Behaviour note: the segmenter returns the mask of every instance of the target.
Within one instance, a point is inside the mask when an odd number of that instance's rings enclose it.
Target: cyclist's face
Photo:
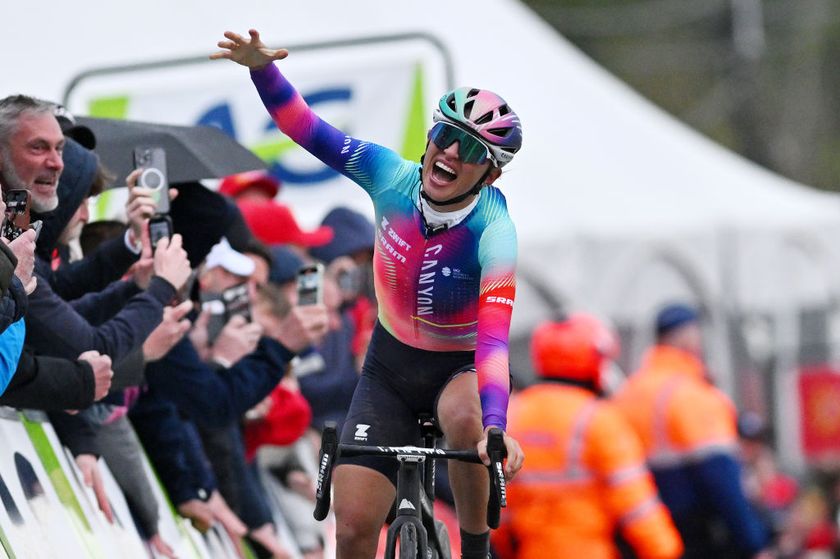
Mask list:
[[[422,175],[423,189],[432,199],[444,201],[462,194],[470,190],[485,174],[491,168],[490,172],[485,180],[485,184],[491,184],[501,173],[500,169],[493,167],[489,160],[479,164],[463,163],[459,156],[459,142],[455,142],[445,149],[439,149],[435,143],[430,141],[427,146],[423,164]],[[454,211],[467,206],[472,201],[471,197],[460,203],[450,206],[441,206],[441,211]]]

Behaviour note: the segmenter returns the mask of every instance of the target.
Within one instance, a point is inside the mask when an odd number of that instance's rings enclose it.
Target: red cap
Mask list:
[[[220,193],[234,198],[248,188],[258,188],[264,191],[271,199],[275,198],[279,191],[280,187],[280,182],[266,171],[262,170],[250,171],[228,176],[220,182],[218,190]]]
[[[619,341],[616,335],[603,323],[593,316],[581,313],[572,315],[560,322],[544,322],[536,327],[531,337],[531,352],[533,364],[537,374],[542,377],[557,378],[588,382],[594,382],[600,389],[600,376],[602,364],[608,359],[616,359],[620,350]]]
[[[255,236],[261,241],[269,245],[280,244],[291,244],[306,248],[325,245],[333,239],[334,233],[332,228],[328,226],[320,226],[310,231],[305,231],[301,229],[289,207],[273,201],[258,203],[241,201],[237,204],[247,224]]]

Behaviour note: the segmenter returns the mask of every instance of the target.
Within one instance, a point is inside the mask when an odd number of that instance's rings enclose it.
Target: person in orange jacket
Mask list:
[[[684,559],[767,557],[768,534],[745,498],[741,484],[740,465],[737,459],[737,424],[735,407],[725,394],[710,383],[702,359],[702,336],[698,310],[686,305],[668,305],[658,313],[656,321],[656,344],[647,353],[640,368],[618,391],[613,400],[641,438],[649,468],[653,474],[662,500],[669,509],[686,547]]]
[[[595,318],[584,314],[574,314],[561,321],[543,323],[534,330],[531,343],[532,360],[540,382],[513,396],[508,414],[508,431],[517,439],[528,457],[518,477],[510,483],[501,526],[493,535],[494,550],[504,559],[559,558],[614,559],[620,557],[614,536],[619,533],[640,559],[673,559],[680,556],[683,545],[666,509],[659,500],[652,477],[645,465],[641,444],[630,426],[611,403],[600,398],[602,369],[618,352],[618,341],[613,332]]]

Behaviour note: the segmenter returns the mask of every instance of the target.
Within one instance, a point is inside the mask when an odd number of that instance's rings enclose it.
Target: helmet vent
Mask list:
[[[456,106],[455,96],[451,94],[446,100],[446,103],[449,108],[454,111],[457,111],[457,104]]]
[[[493,112],[491,111],[486,113],[474,121],[477,125],[485,124],[489,122],[493,119]]]
[[[511,111],[508,105],[504,104],[499,107],[499,112],[500,116],[508,115]]]
[[[467,95],[467,98],[471,98],[477,96],[480,92],[480,90],[475,88],[472,89],[471,88]]]
[[[506,127],[502,127],[500,128],[496,128],[488,129],[488,132],[492,134],[503,138],[507,136],[510,132],[512,128]]]
[[[474,106],[474,102],[475,101],[471,100],[465,103],[464,108],[464,113],[465,117],[469,119],[472,110]]]

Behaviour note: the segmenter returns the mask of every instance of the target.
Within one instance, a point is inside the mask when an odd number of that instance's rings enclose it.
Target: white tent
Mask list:
[[[770,173],[722,149],[663,113],[586,58],[523,5],[513,0],[431,1],[399,5],[383,1],[287,3],[244,0],[234,4],[203,0],[148,0],[130,10],[125,3],[87,0],[69,3],[53,0],[37,11],[19,3],[6,7],[1,25],[7,48],[0,51],[0,96],[16,90],[56,99],[82,69],[203,55],[210,52],[224,29],[260,28],[267,42],[281,45],[419,32],[432,36],[449,56],[456,84],[474,84],[501,92],[520,115],[524,124],[524,148],[500,180],[520,234],[521,286],[513,333],[520,340],[547,311],[546,293],[571,307],[595,310],[644,332],[658,303],[681,296],[703,304],[712,318],[711,362],[726,389],[734,391],[728,317],[745,317],[749,347],[759,354],[772,345],[776,350],[776,393],[790,394],[802,310],[827,307],[829,326],[836,331],[840,255],[834,241],[840,232],[840,204],[835,196],[819,193]],[[326,210],[323,196],[291,199],[310,222]],[[781,426],[797,414],[795,401],[783,399],[776,419]],[[780,431],[784,451],[791,457],[798,445],[796,429]],[[250,88],[246,77],[231,68],[229,77]],[[635,357],[646,340],[643,335],[628,348]]]

